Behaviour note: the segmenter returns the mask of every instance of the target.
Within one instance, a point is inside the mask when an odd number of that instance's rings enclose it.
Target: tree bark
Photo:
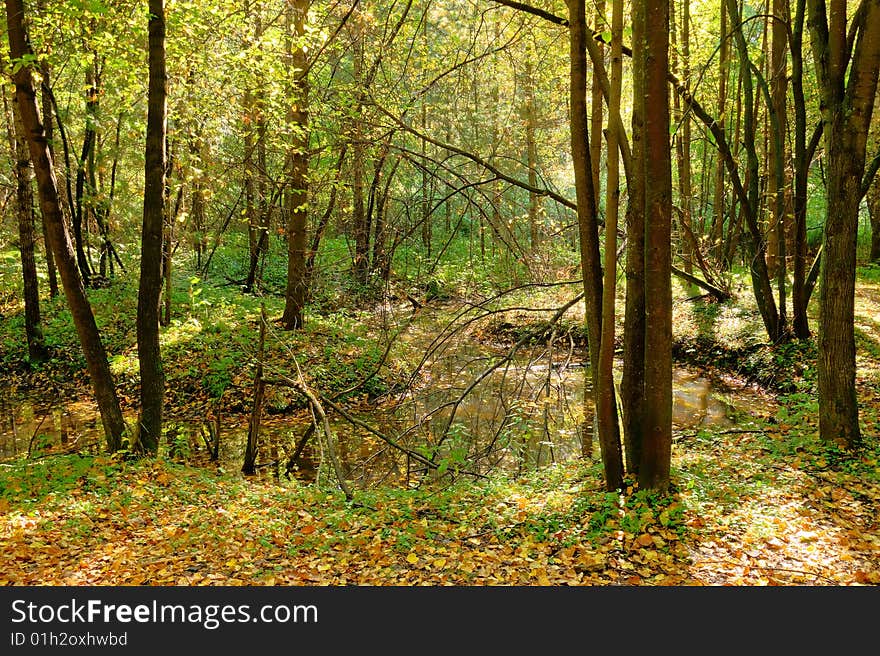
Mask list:
[[[617,236],[620,194],[619,185],[619,138],[616,119],[620,112],[622,80],[622,54],[623,0],[612,0],[612,18],[611,67],[607,137],[606,219],[605,225],[604,272],[601,329],[596,413],[600,443],[615,446],[608,457],[602,456],[612,468],[623,471],[623,467],[613,373],[615,340],[615,308],[617,261]]]
[[[601,338],[602,276],[598,232],[598,222],[595,192],[590,163],[586,94],[587,77],[586,66],[586,42],[589,37],[586,25],[584,0],[567,0],[569,13],[570,55],[570,102],[571,146],[575,177],[582,274],[585,293],[585,306],[590,358],[594,387],[594,400],[598,384],[597,376]],[[610,492],[622,487],[623,473],[620,442],[615,444],[600,442],[605,473],[606,487]]]
[[[41,209],[48,228],[49,242],[55,256],[66,297],[85,357],[106,437],[108,449],[113,452],[120,448],[125,426],[108,361],[77,266],[72,244],[62,214],[52,160],[39,115],[32,71],[28,65],[22,65],[14,76],[16,91],[31,158],[37,179]],[[22,0],[5,0],[11,60],[19,61],[26,55],[32,55],[24,27],[24,6]]]
[[[536,136],[537,120],[537,109],[535,95],[535,84],[533,58],[535,53],[534,44],[530,41],[526,56],[524,81],[525,85],[525,124],[526,152],[529,185],[534,188],[538,186],[537,165],[538,156]],[[540,222],[540,197],[530,190],[528,208],[530,247],[533,256],[537,254],[540,248],[542,233]]]
[[[148,454],[156,454],[161,436],[163,415],[164,379],[159,341],[159,302],[162,284],[163,223],[165,218],[166,110],[167,84],[165,58],[165,23],[164,0],[149,0],[149,75],[147,128],[145,158],[145,177],[137,328],[138,355],[141,384],[141,409],[139,421],[139,437],[136,449]]]
[[[44,361],[48,355],[41,326],[41,320],[38,279],[35,258],[35,222],[34,218],[33,177],[26,136],[16,98],[13,98],[12,118],[14,125],[12,138],[14,155],[16,160],[15,175],[20,257],[21,261],[25,312],[25,330],[28,349],[29,361],[37,363]]]
[[[792,66],[792,92],[795,125],[794,132],[794,182],[793,201],[794,239],[792,293],[793,319],[793,328],[795,336],[799,339],[809,339],[810,333],[807,311],[809,297],[806,293],[807,219],[808,176],[811,156],[807,149],[806,134],[806,103],[803,85],[803,33],[806,0],[796,0],[795,14],[791,31],[790,47]]]
[[[628,192],[626,272],[626,297],[623,344],[623,367],[621,383],[621,398],[627,471],[638,478],[640,466],[644,425],[645,300],[645,192],[644,119],[646,111],[644,89],[644,67],[635,63],[643,61],[646,22],[644,2],[633,2],[632,9],[633,108],[632,113],[632,171],[629,177]]]
[[[755,120],[754,93],[751,64],[748,53],[748,47],[743,32],[740,11],[736,0],[727,0],[726,4],[733,28],[740,64],[740,79],[742,83],[742,103],[744,112],[742,138],[747,153],[748,181],[748,190],[742,206],[749,234],[747,245],[750,271],[755,299],[770,341],[775,344],[782,336],[782,332],[766,261],[766,244],[758,222],[759,190],[759,163],[755,143]]]
[[[871,226],[871,232],[870,261],[875,262],[880,261],[880,182],[876,177],[871,184],[866,195],[867,207],[868,207]]]
[[[44,61],[41,67],[41,97],[44,128],[48,146],[54,162],[53,143],[54,134],[53,125],[53,109],[50,94],[45,90],[50,88],[51,73],[48,63]],[[57,277],[57,270],[49,243],[46,224],[41,215],[40,221],[44,243],[50,297],[55,298],[59,293]]]
[[[854,16],[856,34],[853,43],[847,40],[847,0],[831,0],[826,7],[826,0],[809,0],[808,4],[813,53],[822,103],[822,117],[825,125],[826,189],[826,218],[821,266],[818,373],[820,434],[822,439],[847,449],[857,449],[861,444],[858,402],[855,383],[854,301],[858,215],[866,156],[866,146],[880,66],[880,1],[865,0]]]
[[[669,137],[669,87],[666,79],[669,69],[669,0],[639,0],[645,4],[645,14],[651,21],[650,29],[645,30],[644,59],[634,64],[643,67],[645,105],[651,109],[644,118],[645,223],[645,311],[646,321],[644,383],[645,390],[644,433],[638,481],[641,488],[664,492],[669,486],[672,434],[672,350],[671,235],[672,201],[671,156]]]
[[[787,320],[787,303],[786,294],[787,272],[787,227],[790,222],[787,215],[786,190],[786,171],[788,160],[788,150],[786,146],[786,136],[788,129],[786,105],[787,96],[788,64],[787,60],[788,40],[787,0],[772,0],[773,14],[771,21],[770,86],[772,103],[769,108],[771,119],[775,124],[770,141],[770,164],[769,190],[772,194],[770,201],[771,209],[771,227],[776,237],[776,249],[774,255],[776,261],[774,270],[777,278],[778,310],[781,334],[785,332]]]
[[[287,217],[288,261],[284,312],[281,323],[287,331],[302,327],[304,319],[304,309],[308,293],[306,263],[306,234],[309,204],[309,124],[307,62],[305,46],[305,22],[309,7],[309,0],[288,0],[289,21],[293,31],[293,38],[289,46],[291,70],[287,73],[293,78],[292,100],[288,116],[288,122],[292,131],[292,141],[290,148],[288,174],[288,185],[285,201]]]

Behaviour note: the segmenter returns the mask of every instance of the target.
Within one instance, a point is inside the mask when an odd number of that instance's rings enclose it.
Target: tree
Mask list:
[[[865,170],[867,136],[872,114],[880,66],[880,1],[862,0],[848,23],[847,0],[808,0],[808,17],[814,62],[821,98],[822,119],[824,124],[826,172],[825,206],[826,211],[821,269],[818,376],[820,435],[823,439],[848,449],[856,449],[861,443],[855,373],[854,307],[857,232],[862,180]]]
[[[306,234],[309,203],[309,191],[308,172],[309,167],[308,74],[308,63],[306,55],[305,28],[308,9],[308,0],[288,0],[287,7],[291,32],[289,49],[291,86],[290,92],[291,98],[288,121],[291,133],[286,196],[288,259],[285,305],[282,323],[287,330],[299,328],[303,325],[303,313],[308,290],[306,263]]]
[[[164,379],[159,341],[159,302],[162,284],[163,227],[165,218],[165,168],[167,84],[165,58],[165,21],[164,0],[149,0],[149,76],[147,130],[145,157],[145,180],[143,202],[143,218],[141,242],[140,281],[138,296],[137,325],[138,357],[141,383],[141,410],[140,414],[138,448],[147,454],[157,452],[162,429],[164,390]]]
[[[627,470],[638,477],[644,433],[644,377],[646,320],[645,313],[645,193],[644,119],[646,111],[645,98],[645,71],[642,65],[633,65],[632,150],[633,168],[628,185],[629,207],[626,217],[627,246],[625,267],[626,277],[626,293],[623,343],[624,347],[621,386],[621,397]],[[646,28],[645,3],[635,1],[632,6],[632,56],[634,63],[644,61],[644,35]]]
[[[13,124],[9,129],[12,154],[15,158],[16,198],[20,256],[21,260],[25,310],[25,330],[30,361],[37,363],[44,361],[48,356],[42,331],[38,282],[35,258],[35,241],[33,187],[33,173],[29,156],[27,141],[18,106],[18,99],[14,97],[11,115],[7,119]]]
[[[585,16],[585,0],[568,0],[570,52],[570,118],[571,148],[575,179],[581,263],[585,296],[585,304],[591,367],[593,372],[594,395],[600,386],[598,379],[600,346],[602,338],[602,308],[603,286],[598,233],[598,222],[595,192],[591,170],[586,95],[587,76],[586,53],[588,34]],[[612,425],[607,425],[607,432],[601,432],[599,438],[605,472],[606,488],[610,490],[621,488],[623,479],[623,463],[616,418]]]
[[[600,344],[596,379],[596,415],[603,452],[612,444],[615,461],[611,463],[615,470],[623,471],[613,373],[615,342],[615,300],[616,292],[618,211],[620,203],[619,178],[619,139],[617,119],[620,111],[622,80],[622,50],[623,0],[612,0],[611,42],[611,73],[609,101],[607,140],[606,220],[605,225],[604,270]],[[598,77],[594,70],[594,78]]]
[[[671,280],[671,224],[672,202],[671,153],[669,139],[669,87],[667,81],[669,70],[669,0],[638,0],[636,4],[644,3],[644,15],[650,18],[650,28],[645,28],[643,56],[633,65],[641,68],[646,109],[644,115],[645,235],[645,342],[643,432],[638,480],[641,488],[665,491],[669,484],[672,435],[672,303]]]
[[[41,209],[46,224],[50,245],[57,264],[65,294],[85,357],[105,433],[108,449],[113,452],[120,448],[126,428],[106,354],[77,266],[73,248],[60,205],[52,158],[40,119],[33,79],[32,66],[35,60],[26,35],[24,5],[22,0],[5,0],[10,54],[15,69],[14,78],[17,98],[31,158],[36,175]]]

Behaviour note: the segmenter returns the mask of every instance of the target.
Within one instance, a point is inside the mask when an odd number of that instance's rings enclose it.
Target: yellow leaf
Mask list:
[[[413,553],[409,553],[407,557],[406,558],[407,562],[414,564],[418,563],[419,559],[417,555]]]
[[[445,558],[438,558],[433,561],[433,566],[437,568],[441,568],[445,566],[446,562],[447,562]]]

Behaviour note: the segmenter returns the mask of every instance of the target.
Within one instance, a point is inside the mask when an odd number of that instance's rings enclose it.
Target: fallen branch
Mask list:
[[[692,275],[672,265],[671,269],[673,274],[680,278],[706,291],[720,302],[726,302],[732,298],[732,294]]]

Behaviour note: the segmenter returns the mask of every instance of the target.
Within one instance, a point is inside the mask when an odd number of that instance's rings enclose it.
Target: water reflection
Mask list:
[[[459,469],[482,475],[500,467],[515,473],[578,457],[582,453],[585,432],[592,425],[591,402],[583,402],[589,371],[570,359],[554,360],[552,352],[542,349],[521,353],[497,366],[499,361],[456,353],[437,359],[425,373],[422,384],[404,396],[359,411],[357,417],[407,449],[432,459],[444,471]],[[105,443],[96,407],[90,402],[0,397],[0,458],[33,457],[56,452],[98,452]],[[330,413],[338,451],[347,477],[357,486],[412,485],[431,473],[423,464],[388,445],[377,435]],[[677,429],[732,426],[738,412],[725,393],[708,379],[686,369],[675,370],[673,421]],[[262,427],[259,476],[284,477],[291,454],[311,422],[307,414],[265,417]],[[203,422],[167,420],[166,444],[174,456],[194,462],[208,462],[210,451]],[[246,419],[232,419],[221,426],[219,464],[233,471],[240,467],[247,432]],[[289,471],[300,481],[313,481],[322,474],[321,442],[314,436]]]

